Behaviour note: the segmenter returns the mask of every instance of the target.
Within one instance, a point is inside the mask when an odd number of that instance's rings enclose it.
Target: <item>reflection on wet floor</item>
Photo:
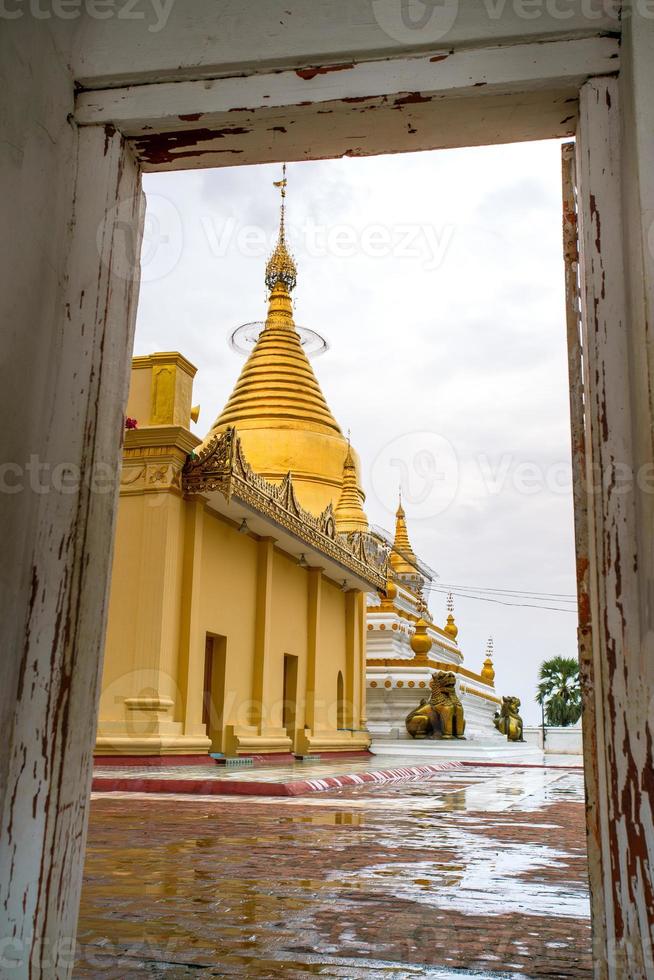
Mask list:
[[[343,811],[329,811],[324,813],[292,815],[281,818],[281,822],[299,823],[326,824],[334,826],[345,825],[359,826],[363,824],[365,820],[365,815],[360,813]]]
[[[471,768],[405,784],[372,784],[299,799],[142,797],[126,794],[93,799],[79,935],[81,947],[76,977],[179,977],[192,976],[301,977],[316,975],[357,978],[472,975],[484,977],[591,976],[584,840],[582,775],[578,772]]]

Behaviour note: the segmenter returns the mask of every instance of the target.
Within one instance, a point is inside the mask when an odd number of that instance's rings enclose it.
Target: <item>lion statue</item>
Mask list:
[[[405,722],[408,733],[415,739],[436,738],[443,739],[464,738],[465,722],[462,704],[456,693],[456,680],[454,672],[438,671],[432,675],[430,685],[431,695],[429,699],[424,698],[417,707],[410,712]]]
[[[523,722],[519,713],[519,709],[521,704],[520,699],[514,696],[502,697],[502,704],[500,710],[494,715],[494,723],[496,728],[511,741],[524,741],[523,734]]]

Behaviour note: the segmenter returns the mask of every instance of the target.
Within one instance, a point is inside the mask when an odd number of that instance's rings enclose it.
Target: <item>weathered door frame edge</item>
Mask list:
[[[46,881],[30,899],[31,921],[40,924],[41,936],[74,935],[85,833],[91,761],[99,685],[116,502],[115,496],[98,508],[89,500],[65,515],[43,512],[43,525],[57,523],[62,542],[81,542],[81,546],[65,552],[68,568],[49,567],[52,541],[41,542],[42,569],[36,568],[40,582],[65,582],[49,608],[34,606],[34,620],[73,605],[80,619],[86,618],[85,653],[85,671],[77,672],[76,656],[81,661],[79,632],[50,631],[49,661],[55,682],[43,707],[43,715],[59,727],[48,758],[58,775],[49,781],[48,802],[68,806],[68,817],[60,822],[55,814],[41,844],[41,869]],[[76,430],[102,442],[101,457],[116,469],[120,462],[120,421],[125,402],[139,278],[114,268],[108,258],[120,251],[119,235],[127,229],[133,243],[139,240],[142,217],[139,168],[135,158],[143,148],[122,134],[117,111],[112,118],[85,118],[79,131],[81,167],[77,177],[75,223],[73,229],[66,314],[72,327],[88,337],[83,355],[89,391],[85,417],[73,420]],[[616,79],[593,78],[580,85],[579,158],[582,249],[589,249],[598,211],[594,188],[605,168],[609,131],[619,124],[617,101],[599,108],[598,92],[617,91]],[[613,963],[636,962],[606,918],[614,913],[608,863],[601,858],[610,854],[611,837],[606,818],[598,834],[589,827],[589,855],[593,893],[593,920],[597,976],[619,976]],[[602,592],[598,553],[606,535],[606,515],[597,513],[597,501],[589,500],[591,531],[591,593],[595,651],[601,650],[600,628],[612,597]],[[605,738],[603,686],[598,685],[598,652],[584,697],[602,714],[595,731]],[[587,762],[587,774],[595,772],[596,784],[588,799],[601,799],[600,809],[607,815],[607,763],[604,754],[595,771]],[[616,245],[616,268],[609,301],[619,306],[624,299],[622,253]],[[67,723],[74,706],[75,724],[86,718],[85,739],[76,732],[77,748],[72,746],[58,707],[64,703]],[[612,210],[620,200],[619,170],[614,166],[602,180]],[[197,154],[174,163],[178,170],[225,164],[210,154]],[[591,289],[585,289],[585,338],[590,338],[589,313],[602,291],[596,276]],[[54,856],[57,843],[68,861],[77,862],[77,871],[66,875]],[[591,412],[586,420],[588,440],[597,444],[600,419]],[[93,226],[103,229],[100,249],[89,254]],[[74,396],[77,382],[62,376],[63,397]],[[167,131],[160,114],[152,119],[151,137]],[[597,364],[611,372],[603,349],[596,348]],[[64,427],[66,407],[59,407],[52,419]],[[19,790],[21,759],[16,756],[15,787]],[[297,105],[278,106],[279,114],[296,112]],[[147,113],[136,113],[141,127],[149,125]],[[287,156],[281,140],[272,158]],[[139,86],[141,97],[147,98],[151,86]],[[198,94],[208,88],[204,79],[196,84]],[[440,98],[458,98],[456,87]],[[73,584],[83,568],[86,582]],[[222,150],[229,148],[230,134],[224,135]],[[66,967],[62,959],[57,975],[65,975]],[[88,455],[81,453],[80,462],[88,467]],[[89,560],[97,562],[90,575],[87,570]],[[519,90],[520,79],[513,79],[511,86]],[[93,537],[95,546],[90,553],[87,542]],[[104,345],[113,344],[109,359]]]
[[[637,408],[633,371],[634,359],[646,354],[634,349],[634,327],[629,307],[626,275],[622,151],[624,135],[618,78],[591,79],[581,88],[576,163],[578,185],[586,471],[584,488],[588,523],[588,568],[578,567],[581,595],[587,582],[589,600],[580,648],[587,709],[584,734],[587,793],[587,826],[596,973],[601,977],[650,977],[654,971],[653,949],[651,815],[644,783],[653,769],[652,748],[646,738],[650,707],[639,668],[642,651],[637,513],[641,485],[634,445],[634,414]]]

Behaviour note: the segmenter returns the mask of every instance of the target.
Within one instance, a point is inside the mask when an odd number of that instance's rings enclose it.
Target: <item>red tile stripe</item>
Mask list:
[[[91,788],[95,792],[124,792],[164,794],[219,795],[299,796],[349,786],[361,785],[372,782],[382,783],[413,779],[448,770],[463,769],[461,762],[443,762],[435,764],[422,765],[294,781],[280,782],[256,780],[200,779],[177,779],[113,777],[94,777]]]

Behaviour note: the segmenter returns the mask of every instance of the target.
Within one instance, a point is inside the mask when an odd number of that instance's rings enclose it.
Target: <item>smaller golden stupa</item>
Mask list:
[[[348,436],[348,443],[347,452],[343,466],[343,484],[339,500],[334,512],[337,530],[342,533],[347,533],[355,531],[360,531],[364,532],[368,530],[368,521],[363,509],[363,504],[365,500],[365,496],[358,483],[355,465],[351,450],[350,440]]]
[[[486,657],[481,672],[482,679],[491,686],[494,686],[495,673],[492,660],[493,652],[493,638],[489,636],[486,649]]]
[[[422,590],[425,580],[420,571],[419,563],[409,539],[404,508],[402,504],[401,489],[400,491],[398,508],[396,512],[396,523],[394,539],[389,558],[389,562],[394,576],[399,583],[409,589],[418,597],[422,597]]]

